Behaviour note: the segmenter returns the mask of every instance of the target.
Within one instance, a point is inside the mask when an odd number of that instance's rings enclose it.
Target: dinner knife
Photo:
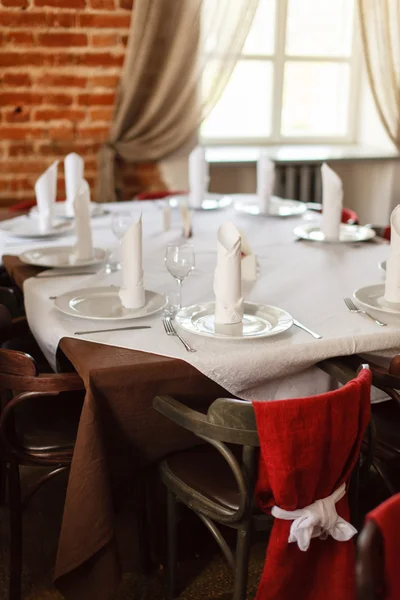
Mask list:
[[[81,335],[93,333],[111,332],[118,331],[131,330],[150,329],[151,327],[152,326],[147,326],[141,325],[143,326],[134,326],[118,328],[106,329],[96,330],[84,331],[80,331],[74,332],[74,335]]]

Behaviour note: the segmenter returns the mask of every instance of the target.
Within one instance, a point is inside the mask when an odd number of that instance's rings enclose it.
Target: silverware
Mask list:
[[[176,331],[173,325],[171,318],[167,316],[166,316],[162,319],[165,331],[168,336],[176,336],[181,342],[184,346],[187,351],[190,352],[196,352],[196,350],[191,347]]]
[[[34,277],[39,278],[44,278],[63,277],[75,276],[84,275],[93,275],[97,274],[97,271],[78,271],[80,272],[75,271],[71,272],[61,273],[52,273],[44,275],[40,273]]]
[[[382,326],[386,326],[387,324],[380,321],[376,319],[371,315],[367,312],[358,308],[357,307],[350,298],[346,297],[344,301],[347,307],[350,312],[358,313],[362,314],[366,316],[376,323],[377,325]]]
[[[95,333],[110,332],[119,331],[132,330],[149,329],[152,327],[150,326],[132,326],[128,327],[116,328],[106,329],[96,330],[84,331],[80,331],[74,332],[74,335],[81,335]]]
[[[293,318],[293,322],[295,326],[303,330],[308,333],[313,337],[316,339],[322,339],[322,336],[308,328],[302,324],[298,321],[294,319]]]

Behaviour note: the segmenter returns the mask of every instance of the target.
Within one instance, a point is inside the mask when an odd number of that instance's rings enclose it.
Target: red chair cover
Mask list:
[[[342,210],[342,218],[341,216],[342,223],[348,224],[358,224],[359,220],[359,218],[356,212],[350,209],[344,208]]]
[[[261,448],[259,471],[256,494],[262,509],[267,513],[275,505],[286,510],[302,509],[319,499],[324,499],[334,492],[343,482],[347,482],[358,458],[362,439],[370,418],[370,397],[371,375],[369,369],[363,369],[358,377],[341,388],[315,397],[266,402],[253,402]],[[326,540],[312,539],[308,551],[302,552],[295,543],[288,543],[291,521],[275,519],[268,546],[266,560],[257,595],[257,600],[355,600],[355,550],[353,541],[339,542],[329,536]],[[347,494],[336,505],[337,514],[348,521],[350,516]]]
[[[137,201],[138,200],[152,200],[161,199],[169,196],[173,196],[185,194],[185,192],[183,191],[167,191],[163,190],[165,191],[145,192],[141,193],[136,196]]]
[[[390,226],[389,226],[385,228],[383,235],[383,237],[389,241],[390,241],[391,237],[391,230]]]
[[[400,570],[399,566],[400,548],[400,494],[396,494],[372,511],[366,516],[367,520],[374,520],[378,526],[382,534],[384,547],[384,558],[385,600],[398,600],[400,597]]]

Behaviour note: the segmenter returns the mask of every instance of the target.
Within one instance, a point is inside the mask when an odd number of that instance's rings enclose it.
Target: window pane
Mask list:
[[[266,55],[271,55],[274,51],[275,25],[275,14],[276,4],[275,0],[259,0],[259,4],[257,9],[251,29],[245,43],[243,50],[243,54],[247,55],[251,54]]]
[[[285,64],[282,115],[282,134],[286,136],[344,136],[347,132],[349,88],[349,65],[342,63],[329,63],[289,62]]]
[[[286,54],[302,56],[310,55],[331,56],[349,56],[351,52],[351,47],[353,27],[354,0],[289,0],[286,39]]]
[[[204,138],[209,139],[260,138],[269,137],[271,128],[271,97],[273,68],[271,62],[267,61],[244,60],[239,61],[223,94],[216,106],[201,128],[201,133]]]

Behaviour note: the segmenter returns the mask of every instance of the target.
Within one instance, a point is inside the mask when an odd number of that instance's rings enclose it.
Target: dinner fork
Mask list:
[[[386,326],[386,323],[384,323],[376,319],[371,315],[367,312],[358,308],[357,307],[349,297],[345,297],[344,301],[347,307],[350,312],[359,313],[364,315],[371,319],[373,321],[380,326]]]
[[[171,318],[167,316],[166,316],[162,319],[165,331],[168,336],[174,336],[178,337],[178,338],[184,346],[187,351],[190,352],[195,352],[197,351],[193,348],[178,334],[173,325]]]

